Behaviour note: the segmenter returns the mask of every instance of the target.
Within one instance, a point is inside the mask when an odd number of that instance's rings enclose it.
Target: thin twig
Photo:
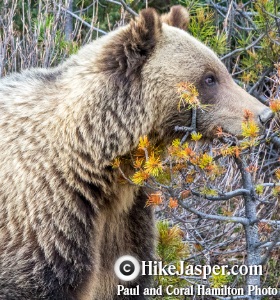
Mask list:
[[[258,80],[250,89],[248,92],[250,94],[252,94],[256,88],[258,88],[265,78],[273,69],[273,67],[269,67],[262,75]]]
[[[72,12],[67,9],[66,9],[62,7],[61,6],[61,10],[62,10],[69,14],[78,20],[84,25],[104,35],[108,34],[107,33],[107,32],[102,30],[98,28],[93,26]]]
[[[245,225],[247,225],[249,224],[248,219],[241,217],[229,217],[214,215],[209,214],[200,212],[184,202],[180,200],[177,202],[185,209],[193,213],[202,218],[206,219],[222,221],[238,223]]]
[[[252,43],[246,47],[242,48],[235,49],[235,50],[227,54],[221,58],[221,60],[225,60],[227,58],[232,56],[237,53],[241,52],[246,51],[255,46],[266,34],[267,33],[264,33],[262,34]]]
[[[127,11],[134,16],[138,16],[138,14],[128,6],[125,2],[126,1],[121,0],[119,1],[109,0],[105,0],[108,2],[116,4],[121,6]]]
[[[278,229],[274,234],[274,240],[269,246],[267,250],[267,252],[261,259],[261,260],[260,264],[262,265],[266,264],[268,260],[270,257],[272,251],[278,242],[279,242],[280,238],[280,229]]]

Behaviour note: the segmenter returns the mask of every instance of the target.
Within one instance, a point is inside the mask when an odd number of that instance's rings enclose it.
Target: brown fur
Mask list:
[[[189,14],[187,10],[181,6],[179,5],[175,6],[173,6],[168,14],[165,14],[161,16],[162,21],[171,26],[172,26],[185,30],[187,30],[189,22]]]
[[[271,113],[267,108],[236,85],[222,64],[212,51],[182,30],[162,23],[160,18],[154,10],[149,9],[141,12],[140,17],[131,23],[84,47],[59,67],[52,69],[34,69],[4,78],[0,83],[0,183],[0,299],[11,300],[19,299],[94,300],[131,299],[115,295],[118,281],[113,271],[114,262],[121,255],[130,254],[141,260],[152,260],[154,244],[153,215],[151,209],[145,208],[146,195],[142,188],[137,188],[128,184],[119,185],[117,171],[110,166],[114,158],[125,155],[135,148],[141,135],[149,135],[158,141],[165,141],[175,136],[174,125],[189,125],[190,117],[189,112],[183,109],[178,111],[178,97],[175,86],[183,80],[196,83],[202,102],[211,104],[210,110],[198,116],[198,128],[205,136],[212,137],[216,126],[222,126],[225,131],[238,134],[244,109],[250,109],[254,114],[257,122],[265,121]],[[185,8],[175,7],[164,19],[167,23],[183,28],[186,20]],[[149,284],[149,278],[140,276],[136,281],[127,285],[132,286],[139,284],[142,289]],[[205,77],[213,73],[218,83],[211,88],[205,85]],[[142,295],[136,299],[145,299]]]

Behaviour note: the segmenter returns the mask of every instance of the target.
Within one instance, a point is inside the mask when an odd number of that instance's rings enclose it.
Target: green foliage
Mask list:
[[[257,194],[262,194],[264,191],[264,187],[261,185],[256,185],[255,188]]]
[[[208,6],[194,6],[190,12],[192,16],[190,21],[189,28],[190,33],[195,37],[199,39],[204,43],[214,50],[218,55],[224,54],[227,50],[227,40],[226,35],[224,32],[217,30],[215,23],[214,12],[210,10]]]
[[[181,229],[177,225],[170,227],[168,221],[158,221],[157,225],[158,235],[157,253],[161,260],[165,263],[175,263],[180,260],[187,256],[189,252],[187,245],[182,241],[183,233]]]
[[[264,288],[265,287],[272,287],[277,286],[275,283],[278,283],[278,288],[279,286],[280,270],[280,255],[279,250],[278,251],[277,250],[277,249],[273,251],[271,259],[270,258],[264,269],[264,272],[262,277],[262,281],[265,282]],[[271,300],[271,296],[265,296],[261,299],[266,300]]]
[[[232,282],[233,278],[233,277],[227,274],[222,274],[221,269],[220,272],[216,271],[215,273],[211,274],[210,282],[212,287],[215,288],[222,287],[224,285],[228,285]]]
[[[171,264],[176,266],[179,271],[179,262],[189,255],[189,248],[187,244],[183,240],[183,231],[176,225],[171,227],[167,221],[157,221],[158,240],[156,252],[158,256],[160,261],[162,261],[164,265]],[[161,285],[163,286],[163,291],[168,285],[172,285],[175,287],[186,287],[186,283],[183,279],[178,276],[156,276],[155,280],[158,286]],[[185,298],[182,296],[164,296],[164,299],[168,300],[172,300],[179,299],[183,300]]]
[[[201,195],[212,197],[210,196],[216,196],[218,195],[217,191],[206,186],[204,187],[200,190]]]

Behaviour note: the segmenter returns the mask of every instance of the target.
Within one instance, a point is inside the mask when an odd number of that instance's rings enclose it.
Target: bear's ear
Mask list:
[[[127,83],[129,82],[139,75],[141,68],[152,52],[158,40],[162,30],[162,22],[160,17],[154,9],[149,8],[141,11],[139,16],[134,20],[132,20],[128,26],[116,34],[111,37],[111,41],[107,44],[98,61],[98,66],[101,70],[106,72],[109,77],[114,78],[115,82],[119,83]]]
[[[184,30],[187,30],[189,22],[189,14],[187,10],[187,9],[182,6],[178,5],[171,7],[171,9],[169,13],[161,16],[162,21],[167,24]]]

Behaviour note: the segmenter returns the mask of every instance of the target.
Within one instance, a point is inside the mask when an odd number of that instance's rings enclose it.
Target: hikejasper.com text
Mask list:
[[[165,265],[160,261],[142,261],[141,263],[142,275],[149,275],[172,276],[201,276],[204,280],[210,275],[263,275],[262,265],[254,265],[250,266],[244,265],[235,265],[231,266],[227,265],[190,265],[183,261],[180,261],[179,264],[174,265],[172,264]]]

